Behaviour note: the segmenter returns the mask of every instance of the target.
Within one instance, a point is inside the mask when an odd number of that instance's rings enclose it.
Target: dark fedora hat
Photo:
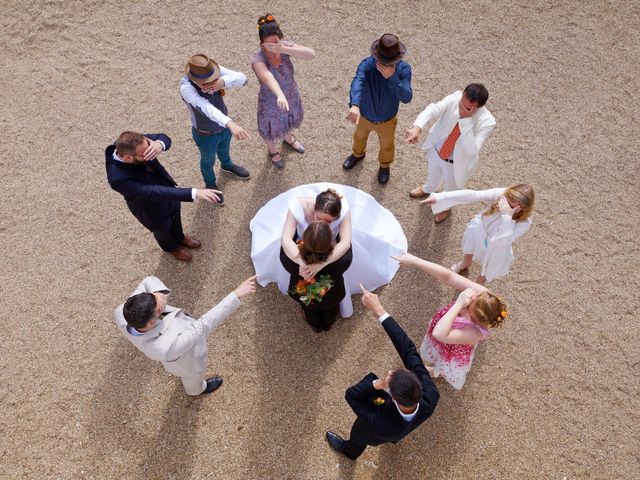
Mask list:
[[[191,57],[185,68],[185,73],[190,80],[208,83],[213,81],[220,77],[220,68],[218,64],[207,56],[203,54],[198,54]]]
[[[371,54],[381,63],[387,65],[395,64],[403,58],[406,52],[406,48],[396,35],[388,33],[383,35],[371,44]]]

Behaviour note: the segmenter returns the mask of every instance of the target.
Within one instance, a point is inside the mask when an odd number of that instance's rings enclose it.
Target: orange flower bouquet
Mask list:
[[[317,280],[314,276],[308,280],[300,279],[294,288],[289,292],[292,294],[298,295],[301,302],[307,306],[314,302],[321,302],[334,283],[330,275],[321,275]]]

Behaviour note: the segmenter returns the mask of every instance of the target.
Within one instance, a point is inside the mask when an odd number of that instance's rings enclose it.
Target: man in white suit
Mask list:
[[[484,85],[472,82],[462,91],[457,91],[436,103],[429,104],[416,119],[412,127],[407,130],[405,140],[409,143],[417,143],[421,132],[428,122],[435,120],[422,149],[426,151],[428,166],[428,174],[425,184],[417,187],[409,193],[412,198],[428,197],[430,193],[438,191],[444,179],[445,191],[461,190],[476,167],[480,149],[495,128],[496,122],[493,116],[485,106],[488,99],[488,91]],[[435,204],[432,208],[435,223],[440,223],[449,217],[450,210],[443,210]]]
[[[217,305],[196,320],[182,309],[168,305],[167,298],[171,292],[158,277],[150,277],[145,278],[125,303],[117,307],[115,311],[116,322],[123,335],[137,348],[152,360],[160,361],[168,372],[180,377],[187,394],[192,396],[215,391],[222,383],[222,377],[205,378],[208,361],[208,352],[207,337],[218,325],[240,305],[240,299],[255,292],[255,276],[251,277],[243,282]]]

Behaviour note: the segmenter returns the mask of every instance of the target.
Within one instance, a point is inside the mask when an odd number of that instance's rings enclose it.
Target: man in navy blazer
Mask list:
[[[113,189],[123,195],[130,210],[143,226],[152,232],[157,242],[163,250],[169,252],[179,261],[189,261],[193,258],[186,248],[198,248],[202,245],[198,240],[184,235],[181,222],[180,202],[202,200],[214,203],[219,201],[218,192],[210,189],[180,188],[156,158],[159,153],[170,148],[172,142],[168,136],[160,133],[143,135],[135,132],[125,131],[118,138],[115,144],[108,146],[105,151],[105,158],[108,182]]]
[[[326,438],[332,448],[354,460],[370,445],[375,446],[389,442],[395,443],[410,433],[431,416],[438,402],[439,394],[414,344],[404,331],[386,311],[380,302],[378,296],[368,291],[361,286],[363,293],[362,301],[366,308],[375,314],[389,336],[404,364],[404,368],[389,371],[385,379],[380,379],[371,372],[358,383],[347,389],[345,397],[357,417],[351,429],[350,439],[345,440],[333,432],[326,432]]]

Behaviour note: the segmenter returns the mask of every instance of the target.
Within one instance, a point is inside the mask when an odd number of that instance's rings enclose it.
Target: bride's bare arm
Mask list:
[[[349,249],[351,247],[352,233],[351,212],[348,212],[343,219],[339,228],[339,234],[340,240],[335,246],[333,251],[324,264],[325,266],[336,261],[344,255]]]
[[[301,264],[301,260],[298,247],[293,239],[297,228],[297,221],[289,209],[287,215],[285,222],[281,239],[281,243],[284,253],[294,262]]]

